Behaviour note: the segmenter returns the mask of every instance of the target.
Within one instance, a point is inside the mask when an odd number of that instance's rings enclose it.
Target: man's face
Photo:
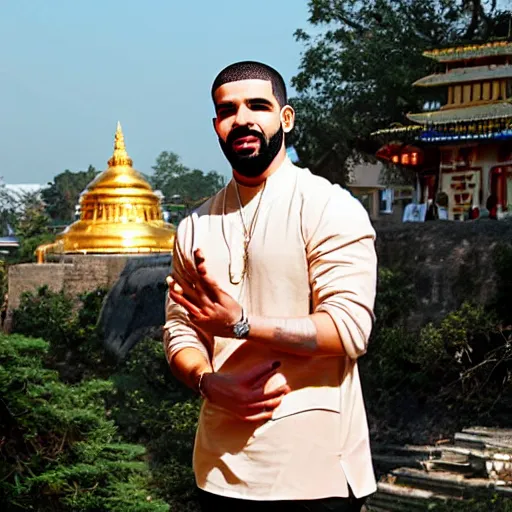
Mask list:
[[[214,124],[222,150],[234,169],[241,174],[253,177],[263,173],[281,149],[283,141],[283,132],[281,122],[281,108],[274,95],[270,81],[255,79],[227,83],[219,87],[214,94],[214,98],[216,113]]]

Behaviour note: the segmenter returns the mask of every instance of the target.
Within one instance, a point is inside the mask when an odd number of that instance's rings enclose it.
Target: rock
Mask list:
[[[165,320],[165,300],[167,289],[165,278],[169,274],[172,258],[170,254],[135,258],[128,261],[119,278],[107,295],[98,321],[99,325],[103,332],[105,345],[108,350],[120,359],[124,358],[139,341],[146,337],[153,337],[161,339],[161,330]]]

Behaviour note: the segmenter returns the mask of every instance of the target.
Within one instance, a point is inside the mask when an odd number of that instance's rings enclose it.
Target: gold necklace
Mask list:
[[[259,198],[258,203],[249,226],[248,228],[243,214],[243,208],[240,196],[237,182],[235,180],[235,189],[239,205],[239,212],[244,234],[244,240],[243,267],[240,276],[235,275],[231,268],[231,261],[230,264],[230,269],[229,274],[230,282],[235,285],[239,284],[242,282],[248,271],[248,265],[249,245],[255,230],[257,220],[259,213],[263,195],[267,183],[265,182]],[[231,257],[231,250],[227,241],[224,226],[224,218],[226,210],[226,196],[227,188],[224,190],[223,205],[222,225],[223,235]]]

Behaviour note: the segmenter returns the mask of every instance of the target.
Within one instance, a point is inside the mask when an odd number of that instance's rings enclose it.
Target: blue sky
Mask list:
[[[177,152],[187,166],[229,175],[230,170],[219,148],[212,126],[213,110],[209,94],[211,83],[217,72],[231,62],[248,59],[260,60],[278,68],[288,84],[298,69],[302,47],[292,36],[296,28],[307,28],[307,0],[263,0],[244,2],[237,0],[123,0],[90,0],[81,2],[66,0],[0,0],[0,44],[2,49],[0,63],[0,174],[6,183],[45,183],[64,170],[84,170],[90,163],[103,171],[111,154],[116,123],[121,120],[129,153],[138,171],[149,172],[158,154],[165,150]]]

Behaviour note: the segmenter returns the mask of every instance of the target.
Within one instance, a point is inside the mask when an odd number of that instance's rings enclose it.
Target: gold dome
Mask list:
[[[37,251],[38,261],[42,262],[46,253],[114,254],[168,252],[172,251],[175,229],[172,224],[164,222],[159,199],[143,176],[132,167],[132,161],[126,151],[121,127],[118,122],[115,138],[114,152],[108,163],[108,168],[94,179],[80,196],[80,219],[69,226],[57,238],[55,243],[38,247]]]

